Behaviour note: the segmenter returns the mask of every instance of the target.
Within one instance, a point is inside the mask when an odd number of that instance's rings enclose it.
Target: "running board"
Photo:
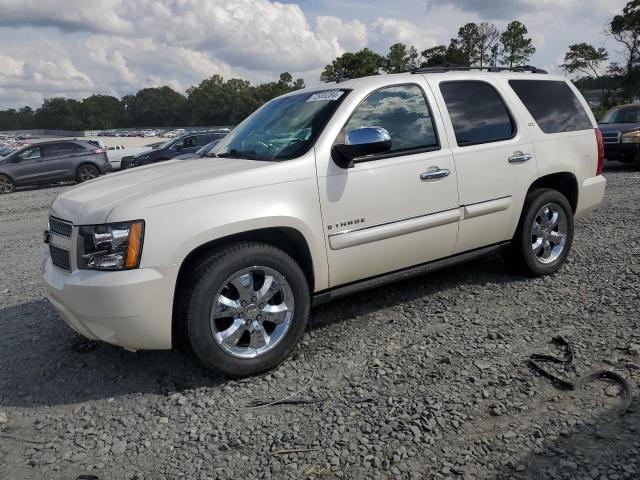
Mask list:
[[[337,287],[314,294],[312,300],[312,306],[316,306],[338,298],[410,278],[468,261],[495,251],[511,243],[506,241],[437,260],[419,265],[369,278],[352,283]]]

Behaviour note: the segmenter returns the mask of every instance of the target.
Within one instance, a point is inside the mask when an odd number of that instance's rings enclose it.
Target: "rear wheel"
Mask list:
[[[76,178],[78,182],[82,183],[98,177],[100,173],[98,169],[95,165],[89,164],[82,164],[77,168]]]
[[[194,271],[185,292],[184,305],[186,312],[186,331],[189,343],[194,353],[207,368],[218,370],[229,376],[237,377],[250,375],[271,369],[283,361],[292,351],[304,333],[309,313],[309,290],[306,278],[297,263],[283,251],[269,245],[257,243],[241,243],[223,250],[210,256]]]
[[[0,175],[0,194],[4,194],[11,193],[15,190],[15,186],[13,182],[8,176],[4,175]]]
[[[523,211],[516,234],[512,242],[513,251],[517,260],[527,273],[533,275],[545,275],[557,272],[565,262],[573,241],[574,229],[573,213],[570,205],[566,197],[556,190],[548,189],[535,189],[528,194],[525,200]]]

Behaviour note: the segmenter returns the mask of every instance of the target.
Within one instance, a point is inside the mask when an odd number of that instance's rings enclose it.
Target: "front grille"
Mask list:
[[[621,132],[619,131],[613,131],[609,132],[603,132],[602,134],[603,138],[603,142],[606,144],[613,144],[620,143]]]
[[[50,244],[49,246],[49,250],[53,265],[64,270],[71,271],[70,259],[70,255],[69,251],[55,246]]]
[[[71,235],[73,227],[72,223],[52,217],[49,217],[49,228],[50,232],[69,238]]]

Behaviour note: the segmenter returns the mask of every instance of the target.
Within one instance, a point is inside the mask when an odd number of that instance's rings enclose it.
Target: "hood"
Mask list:
[[[636,130],[640,130],[640,123],[616,123],[608,124],[598,124],[598,128],[603,132],[616,132],[621,131],[619,132],[625,133]]]
[[[96,224],[105,223],[110,214],[119,206],[136,206],[142,219],[145,208],[192,198],[246,188],[260,183],[261,175],[250,172],[273,165],[273,162],[236,159],[212,158],[202,158],[189,161],[173,160],[110,174],[79,185],[59,195],[51,205],[51,214],[56,217],[70,221],[77,225]],[[117,219],[109,218],[109,221],[120,221],[126,219]]]

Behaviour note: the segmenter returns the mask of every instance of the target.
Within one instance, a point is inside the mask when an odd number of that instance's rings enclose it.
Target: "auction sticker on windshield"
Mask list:
[[[343,95],[344,91],[338,90],[333,91],[325,91],[316,93],[309,97],[305,102],[326,101],[334,101],[339,99]]]

